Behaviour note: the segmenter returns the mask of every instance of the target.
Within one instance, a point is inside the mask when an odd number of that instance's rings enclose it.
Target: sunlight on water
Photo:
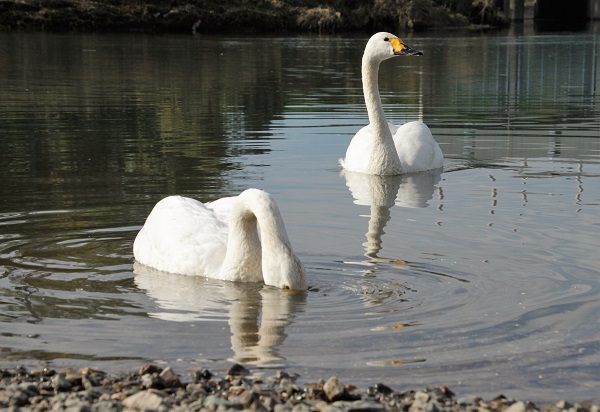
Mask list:
[[[105,370],[120,370],[149,362],[172,365],[180,374],[198,366],[223,371],[236,361],[262,369],[289,368],[309,380],[333,375],[356,384],[384,382],[398,389],[445,384],[460,394],[523,396],[529,399],[592,398],[598,395],[600,356],[598,233],[600,229],[600,112],[596,104],[599,76],[597,35],[590,33],[556,35],[462,34],[429,34],[412,38],[410,44],[425,51],[425,57],[386,62],[381,67],[380,91],[390,121],[425,120],[446,155],[444,170],[388,178],[341,172],[338,163],[354,133],[367,122],[358,67],[365,41],[362,37],[243,38],[2,34],[1,48],[6,58],[0,70],[8,89],[0,98],[1,125],[0,282],[0,366],[12,365],[65,367],[89,364]],[[233,284],[156,272],[133,263],[132,242],[154,203],[168,194],[182,194],[206,202],[257,186],[273,194],[282,212],[290,239],[308,272],[309,291],[295,294],[256,284]]]

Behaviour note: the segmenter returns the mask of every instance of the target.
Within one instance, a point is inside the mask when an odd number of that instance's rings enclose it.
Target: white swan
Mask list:
[[[177,196],[166,197],[157,203],[134,241],[133,251],[136,262],[163,271],[177,274],[196,275],[231,281],[259,282],[285,289],[305,290],[307,285],[304,267],[292,250],[279,209],[270,195],[262,190],[248,188],[238,196],[220,199],[214,202],[203,204],[193,199]]]
[[[340,163],[346,170],[374,175],[395,175],[441,168],[443,164],[443,155],[439,146],[433,137],[428,127],[420,121],[414,121],[398,126],[387,123],[381,102],[378,85],[378,77],[379,65],[383,61],[396,56],[414,56],[424,54],[415,50],[405,44],[393,34],[381,32],[372,36],[366,45],[362,60],[362,74],[363,90],[370,124],[358,131],[352,140],[348,148],[344,159],[340,159]]]

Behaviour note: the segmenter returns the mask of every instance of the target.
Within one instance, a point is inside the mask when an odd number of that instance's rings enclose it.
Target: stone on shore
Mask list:
[[[219,412],[244,410],[259,412],[367,412],[399,411],[404,412],[600,412],[598,406],[588,401],[575,402],[559,401],[541,408],[528,401],[513,400],[501,395],[488,401],[476,396],[464,396],[455,399],[454,393],[445,386],[415,390],[396,391],[383,383],[361,390],[349,384],[344,384],[335,376],[314,383],[298,384],[296,375],[281,371],[269,378],[252,377],[252,372],[242,365],[235,364],[222,379],[205,369],[192,371],[188,382],[169,367],[163,368],[153,365],[146,365],[137,371],[123,373],[113,376],[91,368],[83,368],[77,371],[70,369],[60,373],[50,369],[28,372],[24,368],[0,369],[0,410],[29,411],[63,410],[76,412],[91,411],[103,412],[138,411],[190,411]]]
[[[160,393],[152,389],[148,389],[134,394],[130,396],[123,400],[122,404],[127,408],[138,410],[155,410],[162,406],[167,406],[163,400],[163,398]]]

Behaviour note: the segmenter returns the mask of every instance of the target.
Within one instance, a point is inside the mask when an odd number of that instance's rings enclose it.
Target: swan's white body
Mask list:
[[[378,88],[378,74],[380,63],[392,57],[406,55],[419,55],[423,53],[411,49],[393,34],[382,32],[372,36],[366,45],[362,61],[362,74],[363,90],[370,124],[359,130],[352,140],[347,150],[345,158],[340,159],[340,163],[347,171],[376,175],[396,175],[440,168],[443,166],[443,155],[441,150],[427,126],[419,121],[410,122],[400,126],[389,124],[386,120]]]
[[[177,196],[166,197],[157,203],[134,241],[133,250],[136,261],[144,265],[166,272],[188,275],[196,275],[231,281],[259,282],[286,289],[303,290],[307,288],[305,272],[302,264],[293,252],[278,208],[271,196],[262,190],[248,189],[238,196],[220,199],[214,202],[203,204],[193,199]]]

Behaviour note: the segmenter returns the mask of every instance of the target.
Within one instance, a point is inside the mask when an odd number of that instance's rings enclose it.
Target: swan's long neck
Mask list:
[[[391,140],[392,136],[387,123],[381,101],[378,84],[379,63],[370,59],[365,54],[362,61],[362,76],[363,90],[369,121],[374,133],[380,140],[387,137]]]
[[[379,61],[371,58],[366,51],[362,60],[362,75],[363,91],[369,120],[373,138],[373,142],[369,168],[371,174],[381,175],[386,174],[402,174],[402,168],[384,112],[378,86]]]
[[[269,196],[257,196],[256,201],[251,204],[252,211],[257,218],[260,229],[262,245],[262,253],[263,261],[273,259],[273,253],[291,253],[292,248],[286,232],[284,222],[277,206]]]
[[[261,244],[257,228],[257,217],[243,203],[238,201],[233,207],[231,213],[229,221],[229,229],[227,243],[226,255],[221,268],[220,277],[227,280],[238,280],[256,282],[262,281],[262,259]]]
[[[279,209],[275,203],[267,193],[256,189],[249,189],[241,194],[232,209],[230,219],[227,252],[221,271],[222,274],[228,272],[239,279],[241,274],[251,281],[263,281],[267,284],[280,287],[286,286],[293,289],[301,289],[306,287],[303,268],[293,253]],[[299,276],[302,281],[298,283],[294,276]],[[260,238],[257,232],[260,227]]]

